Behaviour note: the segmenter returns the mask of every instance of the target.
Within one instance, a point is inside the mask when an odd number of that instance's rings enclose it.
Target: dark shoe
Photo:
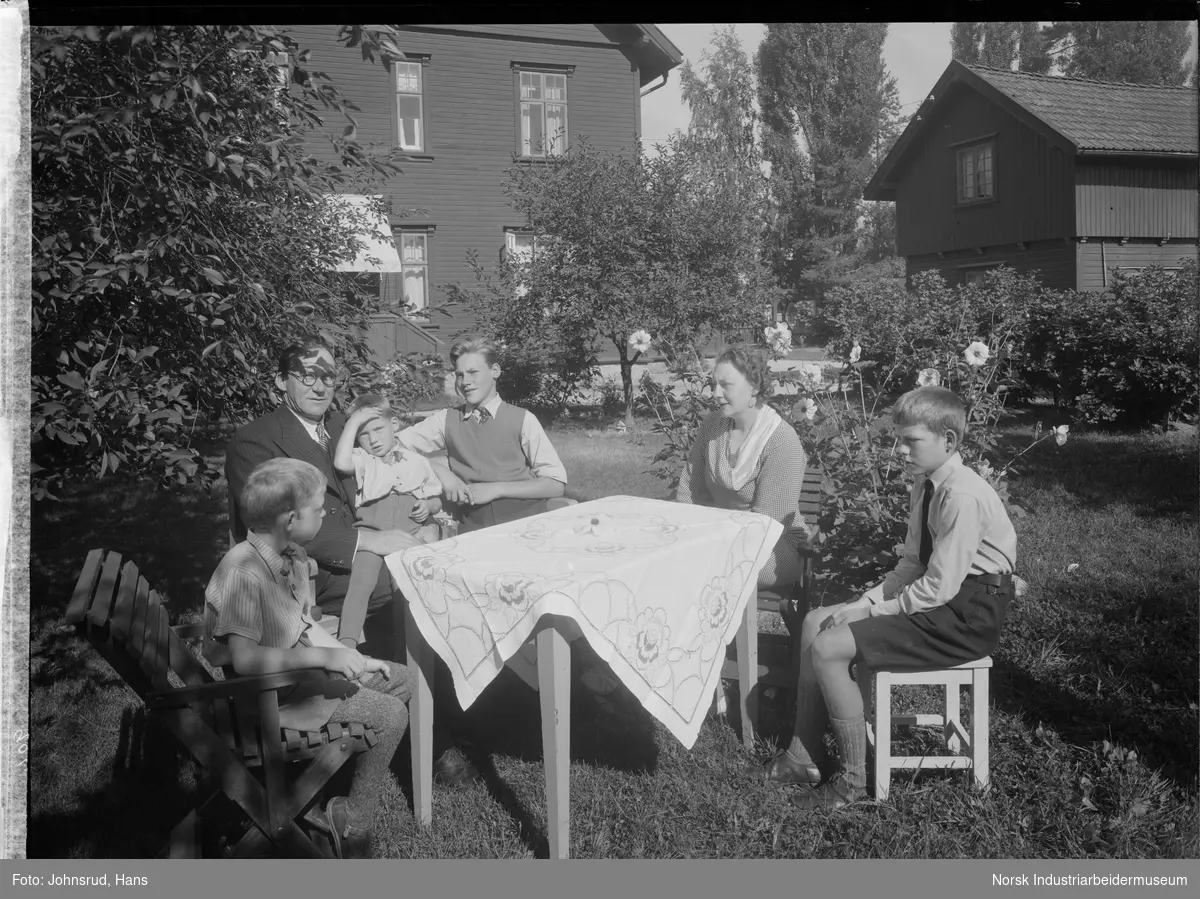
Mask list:
[[[748,770],[752,777],[779,784],[795,784],[815,786],[821,782],[821,774],[818,766],[798,763],[784,751],[779,753],[764,764],[751,766]]]
[[[337,858],[372,858],[373,834],[371,830],[351,825],[349,821],[349,805],[347,797],[335,797],[326,805],[325,814]]]
[[[445,786],[456,787],[465,786],[480,780],[481,776],[480,772],[458,747],[452,747],[447,750],[434,762],[433,773],[435,782]]]
[[[794,794],[790,798],[791,804],[798,809],[808,811],[819,809],[836,810],[866,798],[865,788],[856,788],[849,785],[843,775],[839,773],[820,786],[815,788]]]

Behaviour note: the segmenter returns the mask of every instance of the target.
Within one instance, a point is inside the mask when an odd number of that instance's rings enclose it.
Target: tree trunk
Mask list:
[[[622,381],[625,399],[625,423],[627,429],[632,428],[633,422],[633,382],[632,375],[633,361],[622,351],[620,360]]]

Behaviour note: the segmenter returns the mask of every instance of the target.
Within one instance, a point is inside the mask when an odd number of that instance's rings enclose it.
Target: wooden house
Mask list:
[[[683,55],[653,24],[400,25],[397,45],[406,58],[393,63],[390,74],[382,65],[363,62],[360,50],[338,45],[335,26],[323,25],[286,26],[302,47],[312,50],[307,69],[328,73],[341,92],[357,105],[357,137],[363,144],[396,148],[403,173],[390,178],[384,189],[393,211],[390,222],[402,270],[379,275],[381,298],[396,311],[377,316],[370,339],[382,359],[413,350],[443,353],[451,336],[474,325],[469,311],[437,314],[449,283],[471,288],[476,282],[466,260],[472,250],[486,266],[496,263],[503,252],[529,252],[533,240],[503,194],[504,172],[517,158],[532,164],[568,149],[583,136],[592,147],[616,150],[631,148],[641,132],[641,96],[662,85]],[[313,140],[312,153],[328,153],[328,140]],[[339,131],[346,123],[331,116],[326,126]],[[403,217],[396,210],[424,209],[419,215]],[[413,314],[400,314],[407,303]]]
[[[1197,254],[1198,95],[1196,89],[1090,81],[971,66],[952,61],[863,192],[866,200],[896,201],[897,252],[905,257],[908,276],[927,270],[939,270],[949,284],[968,283],[1002,263],[1022,272],[1037,270],[1046,287],[1088,290],[1106,288],[1114,268],[1137,269],[1153,263],[1170,268]]]

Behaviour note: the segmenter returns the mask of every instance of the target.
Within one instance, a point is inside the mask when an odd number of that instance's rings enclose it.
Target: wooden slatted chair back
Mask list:
[[[802,484],[798,507],[798,512],[811,533],[815,534],[818,530],[818,521],[823,493],[823,472],[810,464],[806,469]]]
[[[169,624],[169,616],[157,592],[153,590],[132,561],[121,564],[121,555],[96,548],[89,553],[67,608],[66,620],[80,631],[140,696],[172,687],[170,671],[185,685],[194,686],[212,682],[213,678]]]

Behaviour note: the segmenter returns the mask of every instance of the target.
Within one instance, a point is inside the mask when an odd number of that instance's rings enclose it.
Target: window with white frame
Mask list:
[[[505,254],[510,261],[520,264],[526,264],[532,261],[536,243],[535,237],[532,231],[506,230],[505,235]]]
[[[994,143],[989,141],[957,150],[957,199],[960,204],[992,199],[996,196],[994,148]]]
[[[397,132],[397,146],[406,151],[421,152],[425,150],[424,90],[425,86],[425,77],[422,62],[393,62],[395,85],[395,101]]]
[[[397,273],[384,273],[381,278],[381,298],[385,306],[405,307],[408,314],[424,316],[429,304],[430,278],[429,274],[430,246],[430,231],[426,229],[407,229],[394,232],[401,263],[401,271]]]
[[[568,120],[567,73],[561,72],[518,70],[519,88],[519,155],[526,157],[547,157],[564,153],[567,148]]]

